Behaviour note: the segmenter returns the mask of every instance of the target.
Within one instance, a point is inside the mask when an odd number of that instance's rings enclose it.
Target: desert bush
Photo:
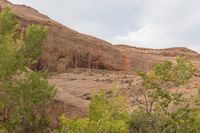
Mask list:
[[[124,99],[121,95],[118,94],[118,90],[117,92],[115,87],[112,92],[111,97],[107,98],[105,92],[101,92],[98,96],[93,96],[91,102],[89,112],[89,118],[68,118],[64,115],[60,117],[61,128],[56,132],[63,133],[113,133],[128,133],[128,114],[126,110],[126,105]]]

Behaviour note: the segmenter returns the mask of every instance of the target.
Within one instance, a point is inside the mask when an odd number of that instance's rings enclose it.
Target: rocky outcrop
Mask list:
[[[153,49],[141,48],[133,47],[126,45],[116,45],[116,46],[121,52],[125,54],[127,59],[129,63],[130,69],[137,71],[143,70],[141,71],[146,71],[150,70],[155,63],[157,63],[161,62],[165,60],[169,60],[173,62],[175,62],[175,61],[178,56],[183,56],[187,58],[198,68],[200,68],[200,55],[196,52],[186,48],[182,47],[173,48],[161,49]]]
[[[149,49],[137,48],[124,45],[113,45],[105,41],[88,35],[82,34],[78,32],[64,26],[46,16],[41,14],[36,10],[31,8],[24,5],[15,5],[11,3],[6,0],[1,0],[0,3],[1,8],[10,7],[15,13],[17,17],[20,21],[22,26],[27,27],[28,25],[37,23],[38,24],[47,26],[49,30],[48,37],[44,45],[45,49],[39,61],[38,69],[47,69],[51,71],[60,72],[64,71],[69,68],[75,68],[79,67],[86,68],[102,69],[123,70],[149,70],[154,63],[162,61],[166,59],[175,59],[173,58],[179,55],[183,55],[191,58],[200,58],[199,54],[195,52],[185,48],[158,49]]]
[[[49,31],[48,33],[48,37],[44,45],[45,49],[42,55],[40,62],[40,68],[47,69],[54,71],[63,71],[68,68],[82,67],[87,68],[102,68],[120,70],[124,69],[123,62],[124,58],[120,51],[111,44],[107,42],[97,38],[87,35],[82,34],[64,26],[52,20],[46,16],[41,14],[36,10],[31,8],[24,5],[15,5],[11,3],[4,0],[5,1],[0,1],[0,5],[3,9],[7,6],[13,10],[23,26],[25,27],[31,24],[35,23],[43,25],[48,26]]]

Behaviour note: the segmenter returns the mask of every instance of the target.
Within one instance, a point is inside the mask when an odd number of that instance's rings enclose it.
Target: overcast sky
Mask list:
[[[11,2],[19,4],[24,4],[32,7],[44,14],[61,23],[66,26],[76,30],[80,32],[95,36],[108,41],[112,43],[117,44],[121,43],[141,47],[157,48],[176,47],[187,47],[200,52],[200,0],[10,0]]]

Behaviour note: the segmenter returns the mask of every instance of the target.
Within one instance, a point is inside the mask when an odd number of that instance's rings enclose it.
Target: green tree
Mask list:
[[[15,15],[9,8],[5,8],[0,14],[0,132],[43,132],[48,125],[48,118],[46,114],[47,113],[52,102],[53,98],[55,94],[55,90],[54,86],[49,85],[47,79],[47,74],[40,72],[35,72],[27,71],[27,65],[33,61],[37,60],[41,54],[43,49],[42,45],[44,41],[47,36],[47,28],[37,25],[31,25],[26,29],[24,34],[19,22],[15,16]]]
[[[10,75],[16,74],[15,73],[18,68],[19,70],[19,65],[15,57],[16,55],[16,47],[17,49],[16,41],[17,41],[15,37],[17,33],[17,29],[19,28],[19,23],[15,17],[14,12],[13,14],[9,8],[5,8],[0,14],[0,55],[1,59],[0,62],[0,79],[8,77]]]
[[[41,55],[43,49],[42,46],[43,42],[44,44],[44,39],[47,37],[48,29],[45,27],[33,24],[34,25],[29,26],[26,30],[26,32],[24,42],[25,46],[24,44],[23,55],[27,58],[28,58],[32,61],[33,61],[37,60],[40,55]]]
[[[182,57],[177,57],[177,62],[174,66],[172,62],[166,61],[162,63],[156,64],[150,72],[146,73],[143,72],[139,73],[143,81],[142,95],[136,99],[140,106],[137,110],[133,112],[131,126],[135,132],[150,133],[156,133],[187,132],[193,132],[197,131],[196,127],[192,129],[194,123],[194,119],[193,115],[194,111],[197,112],[196,107],[195,109],[194,99],[184,97],[183,94],[177,87],[187,84],[188,82],[193,76],[195,72],[195,69],[191,62],[189,62],[186,58]],[[170,87],[169,86],[173,87],[173,90],[169,91]]]
[[[19,23],[16,18],[14,13],[12,12],[10,8],[6,7],[0,14],[0,32],[1,36],[7,34],[12,34],[14,36],[16,33],[16,31],[19,27]]]
[[[9,109],[12,113],[13,112],[10,116],[9,121],[5,124],[7,128],[11,131],[15,130],[19,132],[30,132],[43,131],[47,126],[48,128],[49,121],[46,115],[48,112],[50,108],[49,108],[53,101],[52,100],[54,96],[55,92],[54,86],[49,85],[47,79],[47,75],[43,73],[39,73],[33,72],[32,73],[28,73],[26,77],[23,81],[19,81],[16,85],[10,87],[10,90],[7,91],[6,96],[9,96],[8,103],[7,101],[7,106],[10,106]],[[14,108],[12,107],[14,104]]]
[[[172,76],[174,77],[176,85],[183,85],[187,84],[192,77],[193,77],[196,70],[196,69],[192,63],[186,60],[186,58],[182,57],[178,57],[176,61],[177,61],[177,65],[172,69],[174,69],[173,72]]]

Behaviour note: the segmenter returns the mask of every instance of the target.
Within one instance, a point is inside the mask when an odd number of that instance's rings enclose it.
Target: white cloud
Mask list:
[[[200,45],[199,47],[200,40],[198,36],[200,33],[200,11],[199,7],[200,5],[200,1],[194,0],[194,2],[189,1],[185,0],[170,0],[166,1],[162,0],[158,1],[159,0],[154,0],[150,2],[146,2],[146,5],[144,6],[143,13],[139,19],[140,27],[136,30],[129,30],[129,32],[125,34],[121,34],[110,39],[113,43],[120,43],[131,44],[142,47],[160,48],[173,47],[187,47],[200,52]]]
[[[156,26],[158,25],[149,24],[147,25],[145,25],[138,30],[136,31],[132,31],[127,34],[128,35],[121,36],[117,36],[113,39],[115,43],[120,43],[140,45],[138,46],[142,47],[149,47],[160,48],[164,46],[169,45],[173,42],[169,41],[172,38],[169,35],[164,33],[162,27]]]

